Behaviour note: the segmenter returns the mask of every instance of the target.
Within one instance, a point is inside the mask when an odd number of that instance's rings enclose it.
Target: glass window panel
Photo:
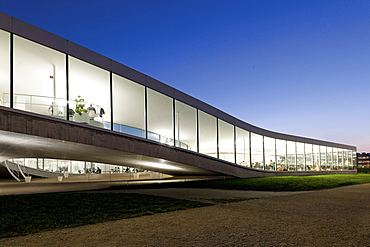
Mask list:
[[[250,147],[249,132],[245,130],[238,127],[236,127],[236,153],[237,151],[236,160],[237,158],[236,163],[244,166],[251,167],[250,158]]]
[[[44,159],[44,170],[46,171],[55,172],[59,172],[58,168],[58,164],[57,160],[53,159]]]
[[[44,170],[44,162],[43,158],[38,158],[37,161],[37,168],[40,169]]]
[[[113,85],[113,119],[114,121],[113,130],[116,131],[136,136],[145,138],[145,87],[132,81],[122,77],[113,74]]]
[[[66,61],[65,54],[59,52],[44,46],[14,35],[14,108],[46,115],[62,118],[64,119],[66,115]]]
[[[327,170],[332,170],[333,168],[332,169],[333,163],[333,154],[332,147],[327,147]]]
[[[349,162],[348,157],[349,159],[348,154],[348,150],[344,149],[343,152],[343,161],[344,165],[343,169],[346,170],[348,170],[348,166]]]
[[[297,142],[296,144],[297,152],[297,171],[304,171],[305,169],[305,150],[304,143]]]
[[[357,156],[355,151],[352,151],[352,170],[356,169],[356,160]]]
[[[334,170],[338,170],[338,148],[333,147],[333,159],[332,164],[333,162],[332,169]]]
[[[325,170],[326,170],[327,163],[327,159],[326,146],[320,146],[320,169],[324,171]]]
[[[265,157],[265,170],[276,170],[276,153],[275,140],[274,138],[266,137],[265,135],[264,139]]]
[[[119,132],[121,132],[121,125],[119,124],[113,123],[113,130]]]
[[[313,145],[313,156],[314,166],[314,170],[315,170],[319,171],[320,169],[320,147],[317,145]]]
[[[102,128],[106,128],[110,129],[111,114],[110,105],[110,73],[107,71],[75,58],[69,56],[69,80],[70,114],[70,119],[76,122],[79,122]]]
[[[198,111],[199,125],[199,152],[217,158],[217,121],[216,117],[210,115],[201,111]]]
[[[291,171],[295,171],[296,169],[296,143],[291,141],[287,141],[287,156],[288,170]]]
[[[37,169],[37,158],[29,158],[25,159],[25,166],[32,168]]]
[[[82,161],[71,161],[71,167],[72,165],[71,172],[74,173],[83,174],[88,172],[89,171],[87,167],[86,166],[86,162]]]
[[[12,162],[13,162],[20,165],[24,166],[25,164],[25,159],[23,158],[19,158],[17,159],[13,159]]]
[[[153,90],[148,88],[147,94],[148,100],[148,134],[148,139],[154,140],[163,143],[170,145],[174,145],[173,136],[174,138],[173,117],[173,102],[172,98]]]
[[[263,146],[263,137],[264,136],[253,133],[251,133],[251,158],[252,168],[257,169],[264,169],[264,165]]]
[[[10,91],[10,34],[7,32],[0,30],[0,55],[1,53],[0,60],[0,105],[9,107],[10,105],[10,101],[9,97]]]
[[[197,112],[195,108],[176,100],[175,103],[175,128],[176,146],[197,152]]]
[[[57,160],[59,169],[61,172],[65,172],[65,173],[69,172],[68,173],[71,172],[71,161],[69,160]]]
[[[279,171],[283,171],[287,170],[286,149],[287,142],[286,140],[276,139],[276,143],[277,161],[277,165],[276,169]]]
[[[313,150],[313,145],[311,144],[305,143],[305,157],[306,167],[306,171],[309,171],[314,170],[313,161],[313,153],[311,152],[313,152],[312,148]]]
[[[348,150],[348,154],[349,164],[349,168],[347,169],[351,170],[352,162],[352,151],[350,150]]]
[[[338,149],[338,168],[339,170],[343,170],[343,149]]]
[[[218,121],[219,133],[219,158],[230,162],[235,163],[234,146],[234,126],[224,121],[219,119]]]

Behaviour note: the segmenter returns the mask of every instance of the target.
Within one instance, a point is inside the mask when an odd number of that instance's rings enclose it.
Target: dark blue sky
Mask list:
[[[370,144],[366,134],[370,120],[369,108],[370,62],[370,1],[364,0],[218,0],[130,0],[66,0],[62,1],[28,0],[0,0],[0,11],[61,36],[142,72],[210,104],[238,118],[257,126],[275,131],[348,144],[356,145],[359,151],[370,152]]]

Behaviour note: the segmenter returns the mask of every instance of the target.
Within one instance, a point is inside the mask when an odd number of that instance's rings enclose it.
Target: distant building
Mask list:
[[[370,168],[370,153],[357,153],[357,162],[358,168]]]

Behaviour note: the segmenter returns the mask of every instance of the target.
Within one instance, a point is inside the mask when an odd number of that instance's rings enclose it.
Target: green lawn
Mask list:
[[[215,180],[197,181],[153,184],[140,186],[140,185],[131,186],[128,188],[158,188],[175,187],[179,188],[183,187],[202,188],[214,188],[218,189],[241,190],[277,191],[304,191],[326,189],[349,185],[368,183],[370,183],[370,174],[352,174],[350,175],[330,175],[308,176],[292,176],[270,177],[257,178],[239,179]],[[127,188],[127,186],[112,186],[112,189],[122,189]]]
[[[197,202],[163,197],[126,193],[57,193],[53,194],[40,194],[0,196],[0,238],[28,234],[53,229],[70,227],[128,218],[159,213],[186,209],[190,208],[206,206],[211,204]]]

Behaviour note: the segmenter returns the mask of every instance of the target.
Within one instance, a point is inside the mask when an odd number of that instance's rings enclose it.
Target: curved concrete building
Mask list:
[[[0,12],[0,161],[22,158],[27,165],[35,169],[54,171],[67,170],[71,173],[80,173],[86,171],[86,162],[95,170],[94,163],[110,164],[119,167],[126,166],[174,175],[228,175],[238,177],[248,177],[301,174],[354,173],[355,167],[356,147],[347,145],[272,132],[249,124],[137,71],[67,40]],[[50,159],[59,160],[54,168],[44,163]],[[85,162],[85,165],[69,163],[67,161]]]

